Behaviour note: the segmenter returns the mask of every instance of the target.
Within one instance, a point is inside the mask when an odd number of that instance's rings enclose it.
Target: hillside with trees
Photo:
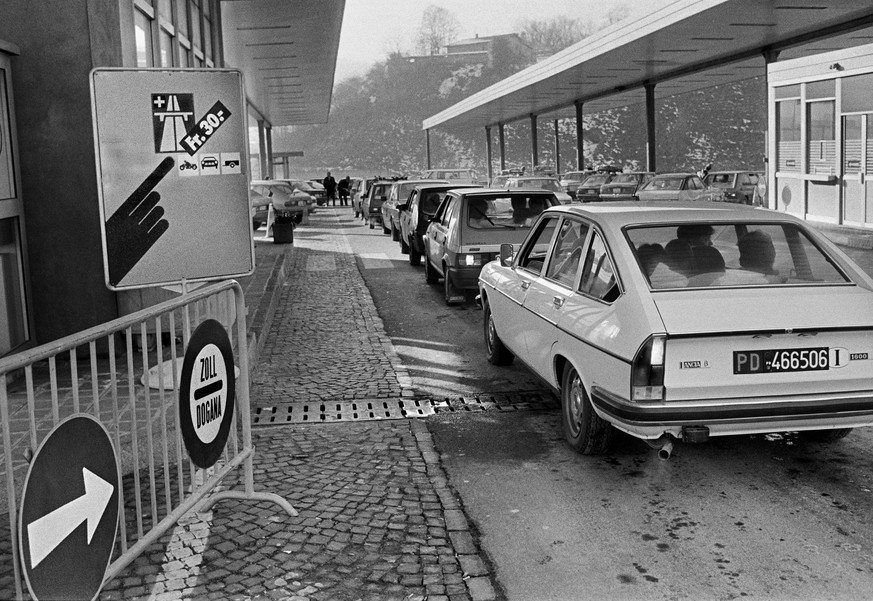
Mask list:
[[[456,38],[457,25],[450,12],[429,6],[418,31],[415,55],[395,51],[371,68],[365,76],[347,79],[335,85],[328,124],[274,129],[273,151],[303,150],[305,154],[291,165],[295,175],[321,176],[327,168],[343,175],[383,174],[388,175],[414,174],[426,168],[425,134],[421,127],[423,120],[533,64],[537,56],[547,56],[581,40],[592,31],[594,26],[565,18],[523,24],[519,36],[531,50],[525,53],[498,38],[490,65],[483,62],[459,64],[438,51]],[[766,124],[765,81],[761,77],[657,100],[658,171],[697,170],[710,161],[717,168],[762,169]],[[643,103],[585,116],[584,151],[586,165],[610,164],[632,169],[645,167],[645,115]],[[432,166],[464,166],[486,172],[485,128],[475,130],[440,127],[430,132]],[[530,167],[530,128],[528,118],[505,126],[507,167]],[[561,172],[576,169],[576,119],[558,120],[560,159],[557,169]],[[544,116],[538,120],[539,164],[555,169],[554,121]],[[496,126],[492,128],[494,170],[498,165]],[[619,21],[627,11],[618,6],[606,18]]]

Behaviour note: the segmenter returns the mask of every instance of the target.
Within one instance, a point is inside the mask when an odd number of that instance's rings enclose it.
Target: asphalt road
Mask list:
[[[827,445],[802,442],[792,435],[717,438],[700,445],[676,445],[672,458],[664,462],[643,441],[621,436],[613,453],[603,457],[578,456],[563,443],[558,411],[505,413],[489,412],[434,415],[427,421],[447,473],[478,533],[507,599],[523,601],[597,599],[860,599],[873,593],[873,431],[857,430],[844,440]],[[421,267],[412,268],[389,237],[364,227],[347,230],[360,266],[389,336],[408,365],[415,385],[423,393],[432,394],[543,389],[541,384],[522,367],[497,368],[484,361],[480,313],[472,304],[454,309],[443,304],[441,288],[425,285]]]

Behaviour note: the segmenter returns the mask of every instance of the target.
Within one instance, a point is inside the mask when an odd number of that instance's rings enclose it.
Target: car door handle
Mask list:
[[[561,297],[556,296],[554,297],[553,298],[553,304],[556,308],[560,308],[563,306],[564,302],[565,299]]]
[[[526,281],[521,283],[521,289],[523,290],[527,290],[530,286],[530,282],[529,282]]]

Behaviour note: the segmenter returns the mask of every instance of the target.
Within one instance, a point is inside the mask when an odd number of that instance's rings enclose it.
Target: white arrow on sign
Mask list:
[[[28,529],[31,569],[35,568],[47,556],[83,522],[87,519],[87,538],[90,543],[114,491],[114,486],[84,467],[82,468],[85,491],[84,495],[64,505],[29,524]]]

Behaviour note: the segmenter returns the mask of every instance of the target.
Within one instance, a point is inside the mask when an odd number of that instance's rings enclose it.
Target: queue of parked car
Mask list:
[[[873,382],[868,378],[873,360],[873,280],[818,231],[794,216],[752,206],[762,175],[751,171],[695,173],[601,172],[588,175],[607,175],[597,201],[562,202],[558,190],[513,185],[524,176],[506,173],[487,187],[432,178],[362,180],[355,189],[357,214],[392,237],[413,266],[422,264],[425,283],[440,284],[446,304],[463,303],[474,295],[483,312],[483,340],[488,361],[505,366],[518,359],[560,395],[563,435],[571,447],[582,454],[605,454],[623,432],[647,441],[664,458],[671,456],[674,441],[703,442],[717,436],[793,431],[798,441],[833,442],[849,434],[853,428],[873,425]]]

